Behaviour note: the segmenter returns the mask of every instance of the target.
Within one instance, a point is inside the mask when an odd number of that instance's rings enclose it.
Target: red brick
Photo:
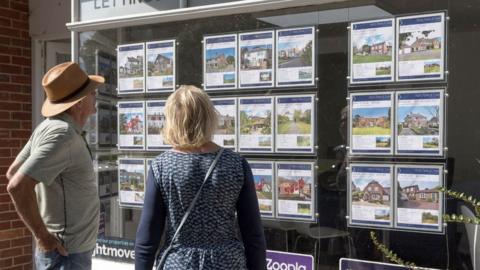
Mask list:
[[[10,207],[11,204],[9,203],[4,203],[0,204],[0,213],[2,212],[6,212],[10,211],[11,208]],[[2,189],[6,190],[6,185],[4,184],[0,186],[3,186]]]
[[[15,55],[22,55],[22,49],[20,48],[7,46],[3,45],[4,46],[0,46],[0,54]]]
[[[0,156],[7,157],[11,156],[11,149],[0,149]]]
[[[23,268],[22,270],[29,270],[33,269],[33,263],[27,263],[29,264],[25,264],[24,263]]]
[[[0,269],[5,269],[7,267],[12,266],[13,259],[11,258],[2,259],[4,258],[0,259]]]
[[[10,100],[14,101],[25,102],[31,102],[32,97],[31,96],[30,94],[10,94]]]
[[[0,120],[0,128],[15,129],[19,129],[20,127],[20,122],[13,120]]]
[[[20,12],[15,10],[4,8],[0,8],[0,15],[1,13],[3,18],[7,18],[20,19]]]
[[[20,31],[20,37],[22,37],[24,39],[28,39],[29,37],[29,32],[27,31]]]
[[[11,60],[10,56],[6,55],[0,55],[0,63],[10,63],[11,61]]]
[[[26,263],[31,262],[32,258],[32,256],[30,253],[29,255],[25,255],[19,256],[14,258],[14,264],[17,265]]]
[[[0,138],[8,138],[10,133],[9,132],[8,130],[0,130]],[[0,177],[2,176],[0,173]]]
[[[10,19],[2,18],[0,18],[0,26],[4,26],[9,27],[13,24],[12,23]],[[0,1],[1,2],[7,2],[8,4],[8,1]],[[1,3],[0,5],[1,7]]]
[[[23,12],[27,12],[28,14],[29,8],[28,10],[28,5],[26,4],[15,2],[11,2],[11,9],[17,10]]]
[[[0,74],[0,82],[10,82],[10,76],[5,74]]]
[[[12,228],[11,226],[11,222],[9,221],[1,221],[0,224],[0,231],[5,230],[11,229]]]
[[[4,36],[13,37],[18,37],[22,36],[22,32],[17,29],[10,28],[4,27],[0,27],[0,35]]]
[[[6,111],[0,111],[0,120],[9,120],[10,118],[10,112]]]
[[[20,147],[20,141],[16,139],[0,139],[0,148],[5,148]]]
[[[8,37],[0,37],[0,45],[9,46],[11,43],[11,39]]]
[[[12,75],[11,78],[12,83],[16,83],[29,84],[31,83],[31,79],[30,76],[18,75]]]
[[[0,165],[3,165],[8,166],[12,163],[14,159],[11,157],[0,157]],[[2,193],[1,191],[0,194]]]
[[[12,24],[15,29],[27,30],[28,32],[29,28],[29,24],[28,21],[14,20],[12,20]]]
[[[21,125],[21,129],[27,130],[31,130],[32,126],[32,125],[31,121],[22,121]]]
[[[31,65],[31,61],[30,58],[24,57],[19,57],[13,56],[12,59],[12,64],[18,65],[29,66]]]
[[[21,111],[21,103],[15,102],[8,102],[4,101],[6,102],[0,102],[0,110],[15,111]],[[12,87],[14,87],[13,85]]]
[[[14,266],[7,268],[1,270],[24,270],[23,266],[21,265],[17,265],[19,266]]]
[[[11,224],[12,228],[24,228],[25,226],[24,222],[21,220],[14,220],[16,221],[12,221]]]
[[[11,247],[11,241],[9,240],[2,240],[4,241],[0,241],[0,250],[2,249],[6,249]],[[1,262],[0,265],[1,267]]]
[[[32,238],[31,236],[28,236],[20,238],[12,240],[11,241],[11,245],[14,247],[18,247],[22,246],[22,247],[27,245],[31,245],[32,243]]]
[[[24,75],[28,75],[30,76],[32,75],[32,71],[30,67],[30,64],[28,67],[24,67],[23,69],[23,73]]]
[[[31,120],[31,114],[27,112],[12,112],[12,119],[17,120]],[[17,136],[11,136],[15,138]]]
[[[31,57],[31,50],[29,49],[23,49],[22,52],[22,56]],[[28,32],[22,32],[22,37],[23,35],[24,33],[28,38]]]
[[[11,45],[13,46],[26,47],[30,47],[31,43],[31,41],[26,39],[20,39],[12,38],[11,41]]]
[[[22,71],[21,67],[12,65],[4,64],[0,64],[0,73],[4,73],[17,74],[21,73]]]
[[[23,254],[26,255],[30,255],[31,258],[32,254],[32,242],[31,240],[30,245],[26,246],[23,247]]]

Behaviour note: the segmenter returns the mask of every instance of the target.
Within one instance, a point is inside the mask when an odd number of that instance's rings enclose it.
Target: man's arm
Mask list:
[[[16,171],[21,164],[15,164],[15,162],[9,167],[9,172],[16,172],[13,176],[10,176],[7,190],[11,197],[17,211],[24,222],[33,234],[37,241],[38,248],[41,250],[48,251],[56,249],[62,255],[67,256],[68,254],[64,248],[53,235],[48,232],[39,212],[35,191],[35,187],[38,182],[29,176]]]
[[[10,166],[7,171],[6,176],[6,178],[10,181],[15,174],[18,170],[22,164],[23,162],[16,160],[10,165]]]

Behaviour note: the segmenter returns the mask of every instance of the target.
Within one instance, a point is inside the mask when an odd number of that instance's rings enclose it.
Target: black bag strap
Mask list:
[[[167,255],[176,239],[177,238],[180,231],[186,221],[197,201],[205,184],[213,171],[218,161],[224,150],[223,148],[220,148],[215,158],[209,168],[209,169],[206,174],[203,182],[189,206],[184,215],[168,247],[163,253],[159,261],[158,262],[156,269],[162,269],[164,263]]]

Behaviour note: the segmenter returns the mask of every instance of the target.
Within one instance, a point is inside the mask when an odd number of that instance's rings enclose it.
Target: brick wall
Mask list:
[[[32,237],[28,230],[18,216],[6,190],[7,180],[5,176],[8,167],[29,137],[31,130],[31,44],[29,36],[28,13],[28,0],[0,0],[0,270],[32,269]]]

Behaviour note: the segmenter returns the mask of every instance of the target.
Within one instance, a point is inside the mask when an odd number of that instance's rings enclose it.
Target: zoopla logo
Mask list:
[[[267,258],[267,270],[307,270],[307,267],[304,265],[299,265],[299,263],[297,261],[295,264],[291,263],[286,263],[282,262],[282,263],[275,261],[274,263],[273,260],[269,258]]]

